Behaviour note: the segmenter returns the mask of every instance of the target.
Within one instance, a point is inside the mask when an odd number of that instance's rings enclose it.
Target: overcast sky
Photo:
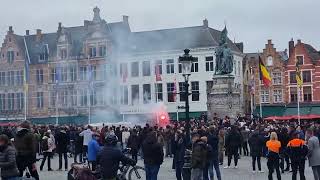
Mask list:
[[[13,26],[14,31],[19,34],[24,34],[26,29],[30,29],[32,33],[35,33],[35,29],[41,29],[45,32],[54,32],[57,30],[58,22],[62,22],[63,26],[76,26],[83,25],[83,20],[87,19],[91,20],[93,15],[92,11],[93,7],[98,6],[101,11],[101,16],[108,22],[122,21],[122,15],[128,15],[131,28],[134,31],[138,31],[169,28],[201,25],[204,18],[208,19],[210,27],[220,30],[224,27],[224,21],[226,21],[229,32],[229,38],[244,42],[245,52],[261,52],[268,39],[272,39],[277,49],[280,50],[287,48],[288,41],[292,38],[296,39],[302,39],[303,42],[309,43],[320,51],[320,23],[319,19],[320,15],[320,0],[1,0],[0,11],[0,37],[3,38],[7,31],[9,26]]]

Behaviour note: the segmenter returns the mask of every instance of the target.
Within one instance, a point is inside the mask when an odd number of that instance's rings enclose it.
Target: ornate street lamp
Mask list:
[[[190,50],[189,49],[185,49],[184,51],[184,55],[183,56],[179,56],[179,63],[181,63],[182,67],[182,74],[185,80],[184,85],[185,106],[186,120],[186,134],[188,141],[189,144],[190,140],[190,126],[189,109],[189,101],[188,97],[190,94],[188,90],[189,89],[189,85],[188,80],[189,82],[189,77],[191,74],[191,70],[192,64],[195,60],[196,58],[193,57],[189,54]]]

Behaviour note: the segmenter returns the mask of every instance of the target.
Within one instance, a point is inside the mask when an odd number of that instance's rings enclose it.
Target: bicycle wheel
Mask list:
[[[146,176],[145,169],[143,167],[137,166],[135,166],[129,171],[128,180],[146,180]]]

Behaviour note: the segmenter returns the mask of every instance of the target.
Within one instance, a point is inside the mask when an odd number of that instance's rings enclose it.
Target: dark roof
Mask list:
[[[138,32],[134,32],[130,34],[129,40],[130,46],[132,51],[139,52],[165,51],[168,50],[179,50],[187,48],[208,47],[213,46],[217,46],[220,38],[221,32],[210,28],[206,28],[202,26],[195,26],[193,27],[189,27],[168,29],[147,31]],[[234,51],[240,52],[236,45],[228,39],[228,46]]]
[[[304,46],[308,54],[312,60],[314,62],[320,60],[320,54],[315,48],[308,44],[305,44],[304,42]]]
[[[129,24],[125,22],[116,22],[114,23],[102,23],[101,30],[104,35],[112,40],[115,50],[122,52],[148,52],[172,50],[181,50],[186,48],[209,47],[214,47],[218,46],[219,40],[221,35],[221,31],[202,26],[187,27],[139,32],[131,32]],[[44,46],[48,43],[49,53],[49,57],[55,57],[57,53],[57,45],[59,33],[65,33],[72,46],[71,49],[71,56],[76,58],[81,57],[83,48],[83,43],[95,30],[95,28],[90,28],[89,24],[84,26],[68,27],[62,27],[59,32],[42,34],[41,41],[37,40],[37,35],[31,35],[25,36],[26,42],[31,64],[40,63],[47,63],[45,62],[39,62],[39,56],[42,51]],[[237,46],[229,39],[227,41],[229,47],[234,51],[241,53]]]

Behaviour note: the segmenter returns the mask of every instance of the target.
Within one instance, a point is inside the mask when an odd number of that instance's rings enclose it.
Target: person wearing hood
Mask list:
[[[59,169],[57,170],[62,170],[62,155],[64,159],[65,170],[68,170],[68,164],[67,149],[69,142],[70,142],[69,137],[64,129],[61,129],[60,132],[57,133],[56,138],[56,142],[57,152],[59,155]]]
[[[7,135],[2,134],[1,136],[0,134],[0,161],[1,175],[1,179],[4,180],[17,180],[19,177],[19,173],[16,162],[16,150],[12,146],[10,141]]]
[[[31,131],[30,126],[30,122],[28,121],[25,121],[21,122],[18,128],[18,130],[14,140],[14,145],[16,149],[17,153],[17,157],[16,157],[18,168],[20,173],[20,177],[22,177],[25,169],[28,168],[29,172],[30,172],[31,176],[37,180],[39,180],[39,177],[36,166],[36,147],[37,145],[35,136]]]
[[[93,171],[97,170],[96,169],[97,161],[97,155],[100,150],[101,149],[99,144],[98,142],[100,137],[98,136],[101,136],[97,133],[94,133],[92,137],[91,141],[89,141],[88,146],[88,161],[91,165],[92,172]]]
[[[163,159],[164,155],[162,146],[158,143],[156,135],[157,134],[153,131],[152,131],[147,134],[146,138],[142,144],[142,149],[144,156],[144,162],[146,174],[146,180],[157,180],[158,173],[160,168],[160,166],[163,162]]]
[[[314,179],[316,180],[320,180],[320,148],[319,141],[318,137],[315,136],[314,129],[308,129],[306,132],[307,144],[309,151],[308,155],[309,165],[312,169],[314,175]]]
[[[47,160],[48,171],[52,171],[51,166],[51,158],[54,147],[55,147],[54,144],[53,140],[50,137],[50,133],[46,132],[42,139],[41,143],[41,147],[43,152],[43,158],[40,167],[40,171],[42,171],[46,160]]]
[[[256,171],[256,161],[257,163],[259,172],[261,173],[263,172],[261,168],[261,158],[263,150],[264,145],[264,141],[262,137],[261,137],[257,131],[255,131],[251,136],[248,141],[249,143],[250,150],[250,154],[252,158],[252,163],[253,173],[257,172]]]

